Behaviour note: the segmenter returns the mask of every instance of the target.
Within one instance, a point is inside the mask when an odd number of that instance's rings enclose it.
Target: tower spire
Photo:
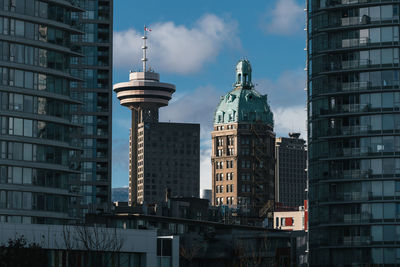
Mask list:
[[[147,49],[148,47],[147,48],[146,43],[147,37],[146,32],[151,31],[151,29],[147,28],[145,24],[144,26],[144,35],[142,36],[143,42],[142,51],[143,49],[143,55],[142,59],[143,67],[143,72],[146,72],[146,63],[148,60],[146,56]]]

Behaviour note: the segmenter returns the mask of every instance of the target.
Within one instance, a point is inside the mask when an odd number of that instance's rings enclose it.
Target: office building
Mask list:
[[[73,142],[73,134],[79,130],[80,126],[71,116],[71,106],[80,103],[70,97],[70,84],[79,80],[71,74],[70,61],[71,57],[84,56],[71,48],[70,36],[84,33],[76,28],[71,18],[73,12],[84,11],[69,1],[37,1],[23,0],[15,1],[1,0],[0,5],[0,68],[1,76],[0,95],[1,99],[0,166],[0,221],[14,223],[44,223],[48,224],[65,223],[80,217],[73,205],[77,200],[77,192],[70,186],[79,174],[79,167],[73,161],[80,153],[77,142]]]
[[[310,266],[396,266],[399,261],[399,241],[400,195],[400,134],[399,47],[399,1],[389,1],[343,0],[337,1],[313,0],[307,2],[308,30],[308,125],[309,177],[309,200]]]
[[[79,0],[79,6],[86,11],[72,13],[72,20],[84,34],[71,35],[72,46],[75,50],[84,55],[84,57],[71,57],[71,72],[83,81],[71,83],[71,97],[82,104],[72,106],[71,110],[73,120],[84,127],[73,136],[80,144],[83,150],[80,156],[75,159],[77,165],[81,167],[81,173],[76,185],[82,197],[76,206],[84,213],[100,210],[107,210],[111,202],[111,161],[112,151],[111,147],[112,137],[112,66],[113,0]]]
[[[143,35],[143,72],[130,72],[129,81],[114,85],[114,89],[121,104],[127,107],[131,110],[132,119],[130,133],[129,188],[129,205],[144,204],[154,204],[165,202],[167,197],[199,197],[200,163],[200,124],[159,122],[159,108],[167,105],[175,90],[175,85],[161,82],[159,74],[146,67],[147,60],[146,53],[147,48],[146,44],[147,36]]]
[[[276,201],[288,207],[295,207],[302,206],[307,196],[306,192],[307,176],[306,170],[307,154],[305,140],[300,138],[300,133],[289,133],[289,138],[283,137],[277,138],[275,144],[276,148],[275,152],[276,154],[275,191]]]
[[[267,96],[259,94],[254,88],[252,81],[252,70],[249,60],[240,60],[236,67],[236,79],[233,90],[222,97],[215,111],[214,126],[212,133],[212,203],[217,206],[226,205],[232,207],[245,207],[253,211],[251,217],[264,216],[266,211],[272,209],[275,196],[274,192],[275,172],[275,135],[273,131],[273,115],[267,102]]]

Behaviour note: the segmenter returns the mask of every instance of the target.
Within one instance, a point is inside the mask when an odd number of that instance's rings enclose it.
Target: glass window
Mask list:
[[[390,152],[388,153],[394,152],[394,137],[392,136],[384,136],[382,140],[383,146],[384,153],[385,152]]]
[[[393,115],[389,114],[386,114],[382,116],[383,125],[382,126],[383,130],[393,130],[394,128],[394,120]]]
[[[381,63],[381,51],[379,50],[371,50],[370,53],[370,60],[372,65],[376,65]]]
[[[383,262],[383,252],[381,248],[373,248],[372,251],[371,255],[372,259],[372,262],[370,263],[382,264]]]
[[[15,23],[15,27],[16,27],[15,31],[15,35],[24,37],[24,31],[25,33],[24,25],[24,21],[16,20]]]
[[[371,204],[372,208],[371,206],[372,214],[372,219],[377,220],[379,220],[383,218],[383,214],[382,203],[375,203]]]
[[[382,174],[382,160],[380,159],[372,159],[371,161],[371,165],[372,173],[376,175]]]
[[[374,7],[370,7],[369,10],[370,16],[372,21],[375,21],[380,20],[380,7],[378,6]]]
[[[23,168],[23,184],[32,184],[32,169],[30,168]]]
[[[382,49],[382,58],[381,60],[382,64],[392,64],[393,62],[393,49]]]
[[[384,219],[393,219],[395,218],[395,214],[396,208],[395,203],[385,203],[383,204],[384,208]]]
[[[381,72],[377,71],[378,72],[370,72],[369,75],[369,80],[366,80],[370,82],[372,87],[381,86],[382,83]]]
[[[381,41],[380,34],[380,28],[372,28],[369,33],[370,35],[370,42],[373,43],[379,42]],[[390,28],[391,30],[391,27],[387,27]]]
[[[23,87],[24,85],[24,72],[20,70],[15,70],[15,86],[19,87]]]
[[[381,19],[384,20],[389,20],[393,19],[393,6],[391,5],[385,5],[381,6]]]
[[[33,122],[34,121],[25,119],[24,122],[24,136],[32,137],[33,123]]]
[[[16,184],[21,184],[22,182],[22,168],[20,167],[13,167],[12,175],[13,179],[12,179],[13,181],[12,182]]]
[[[384,181],[383,184],[384,185],[383,187],[384,197],[389,198],[394,197],[395,182],[393,181]]]
[[[12,199],[13,203],[12,203],[13,208],[17,209],[21,209],[22,207],[22,192],[20,192],[14,191],[12,195],[13,195]]]
[[[380,108],[381,106],[381,94],[379,93],[375,93],[377,94],[371,94],[371,108]]]
[[[25,78],[25,88],[29,88],[32,89],[33,87],[33,73],[31,72],[26,71],[24,74]]]
[[[23,155],[23,160],[30,161],[32,161],[32,144],[24,144],[23,147],[23,151],[24,157]]]
[[[33,97],[31,96],[24,95],[24,100],[23,104],[24,112],[33,113]]]
[[[385,108],[393,108],[393,93],[382,93],[382,107]]]
[[[28,209],[28,210],[32,209],[32,193],[28,192],[24,192],[23,195],[23,209]]]
[[[379,242],[383,240],[383,227],[381,226],[377,226],[373,225],[372,227],[371,225],[371,237],[373,242]]]
[[[382,29],[381,27],[382,37],[382,42],[392,42],[393,40],[393,28],[391,27],[383,27]],[[378,28],[373,31],[375,32],[380,29]],[[378,38],[376,35],[375,38]],[[378,32],[375,34],[379,34]],[[379,42],[378,40],[377,42]],[[372,32],[372,29],[371,30]]]
[[[394,74],[393,71],[382,71],[382,85],[385,86],[390,86],[394,85],[395,78],[394,80],[393,75]]]
[[[12,159],[18,160],[22,160],[22,143],[10,143],[12,142],[8,143],[10,148],[10,144],[12,147],[12,151],[13,151],[12,155]]]
[[[23,133],[23,119],[18,118],[14,118],[14,135],[21,135],[22,137]]]
[[[371,130],[376,131],[378,131],[382,129],[381,115],[372,115],[371,118]]]
[[[371,183],[372,191],[372,195],[373,199],[381,199],[382,195],[382,182],[378,181],[374,181],[372,182]]]

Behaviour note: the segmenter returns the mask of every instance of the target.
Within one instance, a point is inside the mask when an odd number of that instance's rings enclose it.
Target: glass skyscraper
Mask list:
[[[112,0],[84,0],[78,1],[0,0],[0,144],[0,222],[61,224],[81,219],[85,213],[100,210],[107,210],[111,199],[111,155],[112,21]]]
[[[70,113],[72,104],[81,103],[70,98],[70,83],[78,80],[70,73],[70,57],[83,55],[71,49],[70,36],[83,33],[75,27],[71,17],[72,12],[81,12],[82,10],[68,1],[6,0],[0,0],[0,120],[1,124],[0,141],[0,221],[16,223],[65,223],[80,216],[73,207],[77,199],[77,192],[71,184],[78,177],[80,167],[72,161],[80,154],[77,142],[73,142],[73,135],[82,127],[74,121]]]
[[[309,162],[309,213],[310,266],[400,266],[400,101],[399,78],[399,1],[369,0],[309,0],[307,4],[308,54],[308,118]]]
[[[79,177],[77,186],[82,197],[77,206],[83,213],[108,210],[111,200],[111,173],[112,109],[112,54],[113,0],[79,0],[79,6],[86,11],[72,13],[72,19],[84,34],[76,34],[72,36],[72,46],[85,56],[71,58],[72,73],[83,80],[71,83],[71,94],[74,99],[84,104],[72,106],[72,116],[76,121],[84,126],[82,130],[75,137],[79,140],[83,150],[81,155],[77,160],[77,165],[81,167],[82,172]]]

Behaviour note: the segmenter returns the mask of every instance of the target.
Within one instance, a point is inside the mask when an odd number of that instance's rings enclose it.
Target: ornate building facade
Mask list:
[[[214,124],[214,129],[212,133],[212,205],[232,207],[247,212],[248,217],[263,217],[273,208],[274,196],[275,146],[275,135],[273,131],[273,115],[267,102],[267,96],[259,94],[254,88],[252,81],[252,69],[248,60],[240,60],[236,67],[236,79],[233,90],[223,96],[215,111]]]

